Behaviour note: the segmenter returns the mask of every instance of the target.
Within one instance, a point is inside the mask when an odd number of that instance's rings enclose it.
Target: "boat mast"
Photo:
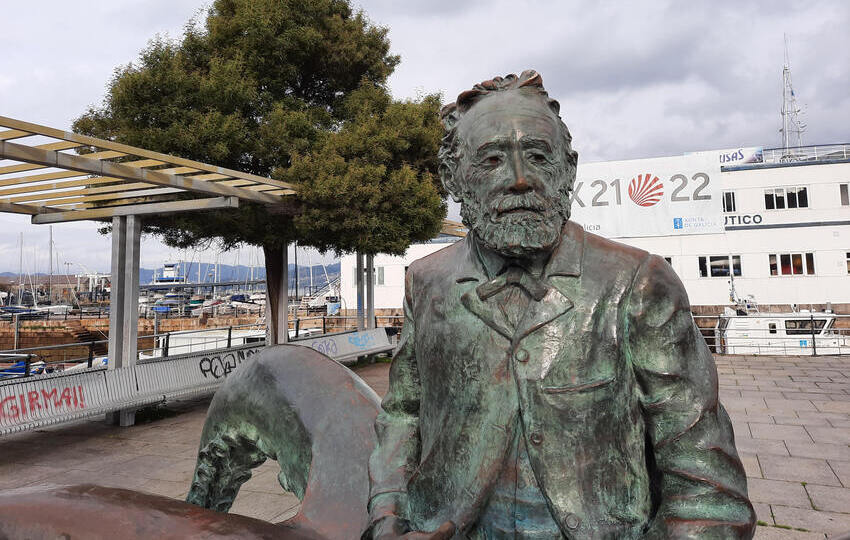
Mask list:
[[[782,126],[781,130],[783,147],[785,151],[785,156],[789,155],[788,151],[796,141],[796,147],[802,147],[802,135],[805,130],[806,126],[799,120],[798,115],[801,111],[797,105],[796,98],[792,83],[791,76],[789,50],[789,40],[787,35],[784,35],[784,55],[783,78],[783,100],[781,112],[782,120]]]
[[[295,275],[295,300],[297,301],[298,297],[298,293],[299,285],[298,281],[299,277],[298,267],[297,246],[297,240],[294,244],[294,253]]]
[[[309,251],[307,251],[307,256],[309,269],[310,285],[309,296],[313,295],[315,291],[314,289],[313,274],[313,269],[311,257]]]
[[[19,284],[18,305],[22,305],[23,292],[24,288],[22,273],[23,275],[23,231],[20,234],[20,241],[19,272],[19,277],[18,282]]]
[[[53,265],[53,229],[51,224],[49,227],[49,262],[48,285],[48,304],[51,304],[52,296],[52,287]]]

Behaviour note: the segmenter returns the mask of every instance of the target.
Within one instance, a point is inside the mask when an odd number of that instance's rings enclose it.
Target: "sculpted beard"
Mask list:
[[[559,200],[547,200],[534,191],[518,195],[503,195],[487,205],[467,192],[461,196],[461,215],[465,224],[475,231],[477,237],[486,246],[508,257],[521,258],[541,251],[553,249],[560,237],[560,232],[568,216],[568,210],[563,209]]]

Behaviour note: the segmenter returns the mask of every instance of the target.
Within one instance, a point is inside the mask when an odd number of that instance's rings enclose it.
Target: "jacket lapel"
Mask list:
[[[482,321],[505,337],[510,340],[513,333],[510,329],[508,322],[504,314],[495,301],[488,302],[480,300],[475,287],[473,287],[461,296],[461,302],[468,310],[480,318]]]
[[[561,290],[553,284],[552,276],[561,276],[576,277],[580,276],[584,244],[584,231],[580,226],[568,221],[563,230],[561,241],[551,256],[544,272],[546,284],[550,286],[545,298],[537,302],[531,301],[518,326],[516,340],[518,341],[562,315],[571,309],[574,304]]]
[[[504,314],[495,302],[482,301],[476,291],[476,286],[488,281],[487,275],[482,263],[479,259],[474,241],[473,234],[468,234],[464,240],[465,245],[461,256],[457,261],[457,268],[455,273],[457,277],[455,286],[468,287],[466,291],[461,294],[461,302],[465,308],[478,317],[491,328],[510,340],[513,334]]]
[[[573,307],[573,302],[555,287],[551,285],[545,297],[541,300],[537,302],[533,301],[529,303],[528,307],[519,323],[517,330],[517,340],[521,340],[529,334],[547,324],[561,315],[565,313]]]

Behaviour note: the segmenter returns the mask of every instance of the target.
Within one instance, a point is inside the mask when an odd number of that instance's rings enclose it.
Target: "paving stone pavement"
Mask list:
[[[738,449],[747,472],[750,493],[760,524],[755,537],[759,540],[829,539],[850,531],[850,357],[725,357],[717,357],[720,397],[733,422]],[[167,408],[177,414],[126,428],[110,427],[99,421],[89,421],[0,438],[0,490],[30,485],[92,483],[145,491],[179,499],[185,498],[192,476],[198,443],[209,399],[170,403]],[[276,477],[276,463],[266,462],[242,488],[231,511],[274,522],[286,520],[298,511],[298,499],[282,491]],[[382,396],[386,391],[389,364],[379,363],[356,368],[357,373]]]
[[[834,537],[850,531],[850,357],[754,357],[724,356],[715,358],[719,375],[719,395],[733,422],[737,447],[747,472],[750,497],[755,506],[760,525],[756,539],[800,539]]]

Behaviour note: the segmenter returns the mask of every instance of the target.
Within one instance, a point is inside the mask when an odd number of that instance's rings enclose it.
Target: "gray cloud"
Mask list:
[[[783,33],[790,35],[792,67],[796,92],[808,127],[804,143],[850,142],[850,32],[850,2],[778,0],[750,2],[715,0],[633,2],[540,0],[435,1],[355,0],[376,24],[389,27],[393,52],[402,55],[402,62],[389,83],[396,97],[411,97],[424,92],[442,92],[446,102],[478,81],[528,68],[540,70],[550,94],[562,103],[562,114],[572,130],[581,162],[649,157],[744,145],[771,146],[779,143]],[[133,60],[156,32],[179,36],[186,21],[208,2],[204,0],[89,0],[81,4],[48,0],[35,3],[12,3],[4,8],[4,32],[0,36],[0,114],[64,128],[90,104],[100,102],[113,68]],[[23,218],[3,215],[0,239],[0,261],[17,261],[16,234],[20,229],[46,247],[46,228],[30,226]],[[89,251],[103,270],[108,264],[108,251],[90,225],[56,227],[56,236],[70,247],[100,246]],[[170,251],[151,239],[142,250],[150,262],[166,257]]]

